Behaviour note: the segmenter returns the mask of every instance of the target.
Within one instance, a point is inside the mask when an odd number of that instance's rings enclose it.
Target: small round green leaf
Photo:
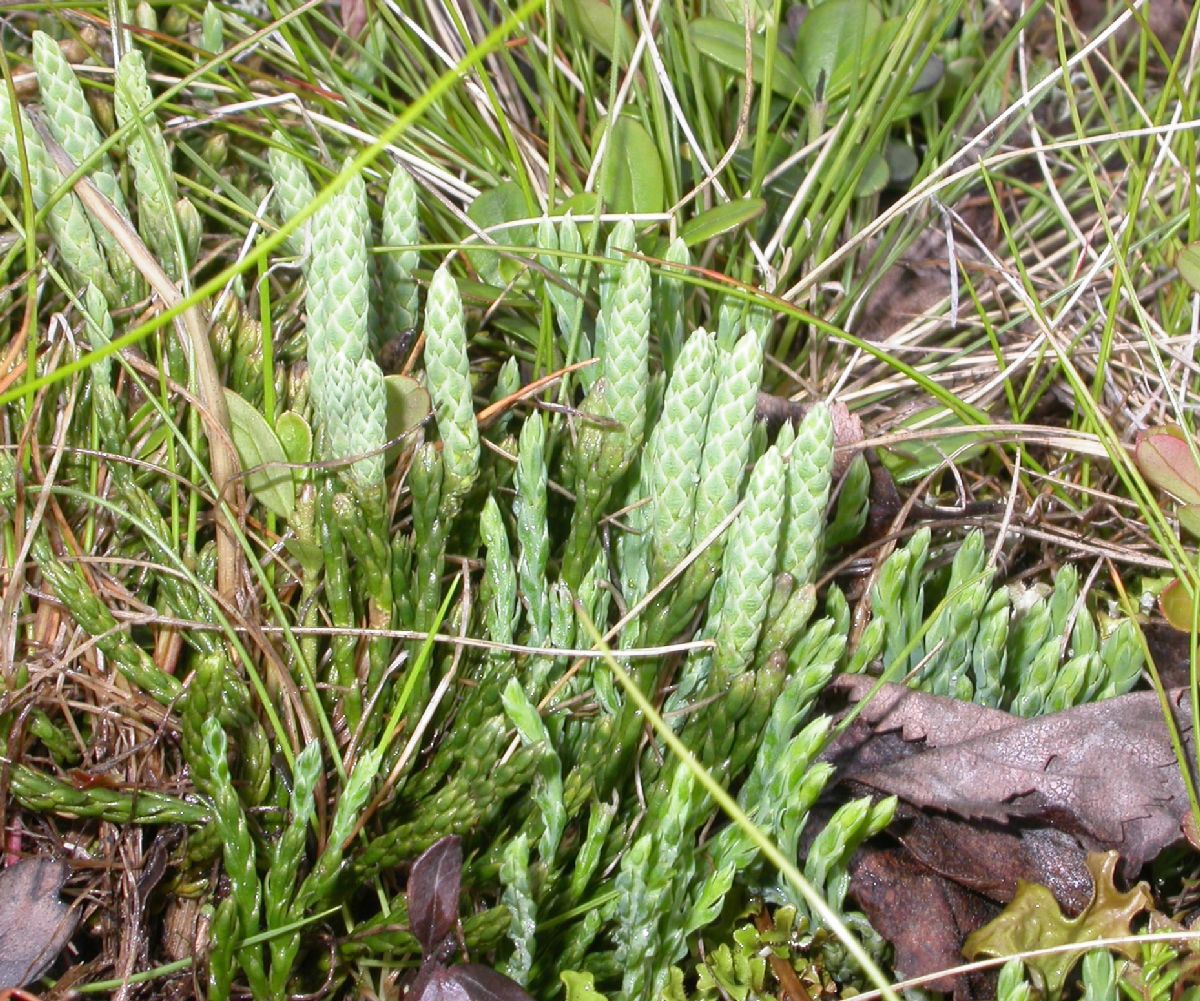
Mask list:
[[[427,390],[415,380],[407,376],[396,374],[385,376],[386,402],[386,433],[388,441],[393,441],[412,432],[424,422],[432,410],[431,398]],[[387,462],[393,461],[404,448],[404,441],[399,441],[387,450],[385,457]]]
[[[310,462],[312,457],[313,434],[308,423],[300,414],[293,411],[286,411],[276,420],[276,432],[289,462],[295,465],[302,465]]]
[[[629,54],[632,50],[635,38],[633,30],[621,15],[619,2],[616,7],[604,0],[563,0],[561,6],[572,28],[579,31],[589,43],[618,65],[627,63]]]
[[[887,162],[889,175],[888,184],[893,188],[899,188],[906,187],[912,180],[919,166],[917,155],[909,144],[899,140],[889,140],[884,151],[884,157]]]
[[[1134,452],[1135,461],[1143,476],[1152,484],[1166,491],[1179,500],[1187,504],[1200,504],[1200,471],[1193,455],[1192,447],[1177,426],[1165,426],[1148,430],[1138,436]]]
[[[1191,631],[1193,615],[1193,604],[1192,595],[1179,579],[1170,582],[1159,595],[1160,610],[1170,625],[1179,630],[1187,632]]]
[[[238,394],[226,388],[226,398],[230,421],[230,432],[244,470],[246,487],[250,494],[269,511],[284,519],[290,518],[295,508],[295,490],[288,458],[278,437],[261,413]]]
[[[483,230],[529,217],[529,211],[520,187],[514,182],[506,182],[479,195],[468,208],[466,215]],[[481,250],[471,250],[466,253],[484,281],[502,287],[514,278],[520,269],[520,264],[502,257],[499,253]],[[531,225],[498,229],[489,233],[496,245],[529,247],[534,241],[534,229]]]
[[[696,216],[689,220],[680,227],[679,236],[689,246],[701,243],[738,228],[752,221],[762,214],[766,207],[765,199],[758,198],[741,198],[719,205]]]
[[[829,102],[845,94],[858,79],[874,48],[877,33],[883,22],[879,9],[869,0],[828,0],[810,11],[797,31],[794,59],[801,78],[801,93],[811,102],[819,98]]]
[[[1195,537],[1200,539],[1200,505],[1192,504],[1179,507],[1177,513],[1181,526]]]
[[[860,198],[878,194],[887,185],[889,178],[889,169],[888,164],[884,156],[878,153],[873,153],[868,160],[856,186],[855,195]]]

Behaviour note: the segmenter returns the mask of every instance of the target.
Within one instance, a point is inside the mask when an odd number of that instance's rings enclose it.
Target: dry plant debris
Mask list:
[[[865,846],[851,869],[851,892],[877,929],[897,947],[897,968],[908,976],[919,976],[956,966],[965,936],[975,933],[967,953],[997,955],[1004,932],[979,936],[978,928],[998,915],[1001,906],[1024,896],[1026,902],[1006,920],[1019,925],[1035,906],[1028,883],[1073,913],[1109,913],[1112,876],[1119,856],[1123,874],[1133,876],[1168,847],[1182,840],[1189,797],[1156,693],[1138,692],[1031,719],[884,683],[824,753],[844,787],[900,797],[899,823],[888,831],[893,844]],[[1189,755],[1194,747],[1185,692],[1174,689],[1167,696]],[[871,677],[842,677],[830,686],[857,704],[876,686]],[[931,986],[965,997],[977,996],[978,982],[967,977],[946,977]],[[1107,852],[1102,880],[1088,853]],[[1055,938],[1039,939],[1032,928],[1022,943],[1055,944]],[[1142,908],[1152,904],[1144,890],[1136,897]]]

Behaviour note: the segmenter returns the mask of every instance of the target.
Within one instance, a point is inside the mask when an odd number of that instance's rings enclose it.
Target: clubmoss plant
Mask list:
[[[183,247],[177,239],[177,205],[179,198],[169,150],[156,117],[146,111],[153,101],[143,56],[136,50],[128,51],[118,64],[115,85],[115,107],[118,124],[129,129],[125,151],[134,170],[139,220],[142,235],[169,276],[178,282],[191,262],[180,258]]]

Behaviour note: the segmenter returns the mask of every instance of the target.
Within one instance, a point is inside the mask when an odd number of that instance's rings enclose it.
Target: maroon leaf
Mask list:
[[[530,995],[519,985],[508,977],[489,967],[473,963],[458,965],[450,969],[449,973],[465,990],[470,1001],[532,1001]]]
[[[896,833],[897,838],[919,863],[940,876],[993,901],[1004,904],[1012,899],[1021,881],[1046,886],[1064,907],[1073,912],[1081,911],[1091,898],[1093,886],[1087,866],[1087,854],[1070,835],[1047,827],[1002,828],[941,815],[919,812],[908,806],[903,812],[913,814],[911,821]]]
[[[1179,428],[1172,426],[1150,430],[1139,435],[1135,449],[1135,459],[1140,470],[1147,480],[1187,504],[1200,503],[1200,470],[1193,456],[1192,450]]]
[[[426,954],[432,954],[453,930],[457,918],[461,884],[462,851],[460,839],[455,835],[441,839],[424,852],[412,865],[406,892],[411,930]]]
[[[416,979],[405,994],[405,1001],[472,1001],[467,991],[453,976],[452,971],[439,964],[428,964],[421,969]]]
[[[54,961],[71,936],[77,923],[78,913],[59,899],[59,892],[66,875],[65,865],[60,861],[43,858],[22,860],[0,873],[0,991],[21,987],[38,979]]]
[[[867,846],[851,864],[851,892],[873,927],[895,947],[895,967],[898,977],[921,976],[957,966],[962,962],[960,948],[966,935],[993,919],[999,912],[999,906],[920,865],[908,852],[898,847],[880,848]],[[953,991],[958,1001],[995,996],[982,979],[945,976],[925,985],[933,991]]]

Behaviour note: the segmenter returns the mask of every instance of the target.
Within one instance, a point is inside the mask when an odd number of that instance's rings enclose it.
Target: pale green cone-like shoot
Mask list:
[[[361,489],[369,489],[383,486],[385,457],[382,449],[387,439],[386,426],[386,387],[383,372],[374,360],[368,357],[360,360],[356,368],[353,385],[357,400],[352,408],[356,424],[350,430],[348,455],[364,456],[350,467],[350,472]]]
[[[485,578],[485,617],[489,639],[495,643],[513,644],[517,616],[517,576],[512,564],[509,542],[500,509],[494,496],[489,496],[482,511],[480,521],[480,535],[486,549]],[[510,657],[512,654],[498,653],[497,657]]]
[[[684,341],[685,321],[684,298],[687,287],[680,277],[681,270],[668,267],[657,275],[655,281],[655,316],[665,370],[673,375],[676,363]],[[681,238],[676,237],[670,245],[664,259],[668,265],[691,265],[690,251]]]
[[[537,921],[535,900],[530,873],[530,848],[528,836],[522,833],[509,840],[505,847],[499,873],[503,889],[501,899],[511,915],[507,934],[513,945],[513,951],[503,967],[502,973],[519,984],[526,983],[532,966]]]
[[[607,394],[611,417],[623,426],[630,458],[637,453],[643,443],[646,415],[646,398],[649,379],[649,336],[651,305],[649,267],[643,261],[633,260],[625,264],[610,302],[607,317],[602,373],[608,387]]]
[[[102,138],[78,79],[56,42],[43,32],[35,31],[33,35],[33,61],[48,125],[53,137],[77,166],[94,157],[102,142]],[[131,298],[138,298],[142,287],[141,278],[134,264],[108,229],[97,223],[92,228],[105,252],[108,264],[122,291]],[[102,155],[97,158],[88,175],[98,191],[128,220],[128,210],[116,176],[107,157]]]
[[[763,354],[756,337],[750,334],[741,337],[730,354],[718,354],[716,369],[723,375],[717,382],[709,415],[696,497],[694,527],[690,544],[696,545],[720,524],[736,505],[748,455],[758,390],[761,379]],[[723,544],[719,540],[710,549],[710,554],[722,552]],[[719,554],[712,562],[719,565]]]
[[[419,322],[419,288],[413,276],[421,258],[416,248],[421,238],[418,210],[418,186],[404,166],[396,165],[389,181],[383,207],[381,239],[385,248],[408,247],[404,250],[386,250],[379,256],[379,269],[384,302],[382,313],[386,337],[398,337],[416,328]]]
[[[100,289],[109,303],[114,306],[121,302],[119,289],[110,272],[102,251],[94,236],[87,214],[76,196],[68,191],[56,201],[46,216],[47,226],[64,262],[73,275],[83,284],[90,282]],[[32,199],[36,208],[43,208],[65,179],[55,165],[25,112],[21,109],[20,117]],[[0,152],[14,177],[22,181],[22,167],[11,102],[5,97],[0,103]]]
[[[219,53],[224,49],[222,16],[219,8],[210,0],[205,7],[201,20],[201,48],[207,52],[215,54]]]
[[[724,596],[714,637],[716,644],[713,656],[712,683],[721,689],[730,677],[750,666],[768,608],[773,584],[782,518],[784,483],[783,463],[777,449],[772,447],[754,467],[746,492],[746,503],[730,533],[723,566]]]
[[[129,127],[126,142],[126,153],[134,171],[134,184],[137,196],[139,231],[167,273],[176,281],[182,276],[174,232],[174,209],[179,197],[172,169],[170,153],[156,116],[148,110],[153,100],[141,52],[134,50],[125,54],[117,66],[114,102],[117,119],[122,127]]]
[[[583,252],[582,240],[577,225],[569,214],[561,219],[544,218],[539,221],[537,240],[539,248],[553,253],[539,255],[540,262],[550,271],[561,275],[561,283],[548,279],[545,283],[546,294],[553,308],[557,327],[564,344],[568,346],[568,360],[575,360],[576,341],[582,318],[583,291],[580,287],[584,262],[577,256],[562,256],[554,251],[577,255]]]
[[[1006,666],[1006,646],[1010,614],[1008,589],[1001,588],[993,592],[983,609],[975,637],[972,665],[975,688],[974,700],[979,704],[995,708],[1002,708],[1004,693],[1003,684]]]
[[[287,151],[287,139],[277,131],[272,134],[268,155],[268,165],[273,185],[272,200],[276,213],[283,222],[290,220],[315,199],[316,193],[308,173],[300,159]],[[299,256],[308,252],[307,241],[311,219],[302,224],[288,237],[287,246],[290,252]],[[311,285],[313,275],[309,273],[308,277]]]
[[[1102,642],[1100,649],[1103,678],[1097,697],[1102,699],[1124,694],[1130,690],[1140,676],[1144,657],[1137,634],[1137,628],[1131,620],[1122,620]]]
[[[621,250],[633,249],[635,245],[635,229],[631,220],[623,219],[614,226],[606,242],[604,255],[608,263],[601,264],[599,272],[599,297],[600,309],[596,318],[593,351],[594,356],[603,359],[606,354],[606,344],[611,305],[623,267],[628,258]]]
[[[801,423],[791,447],[787,468],[787,518],[782,543],[780,569],[792,575],[798,585],[813,583],[822,558],[822,545],[830,487],[834,441],[831,415],[825,404],[817,404],[810,409]]]
[[[244,810],[235,790],[227,762],[228,740],[218,718],[209,717],[202,726],[203,750],[207,769],[211,779],[205,792],[212,804],[215,826],[220,830],[226,872],[232,885],[231,892],[236,903],[240,928],[249,936],[259,930],[262,896],[262,891],[256,865],[256,851]],[[265,973],[262,962],[261,945],[239,949],[238,957],[256,993],[265,987]]]
[[[86,330],[87,338],[93,350],[97,350],[112,342],[114,329],[110,311],[103,295],[95,285],[89,284],[84,292],[83,303],[86,319]],[[93,363],[93,378],[105,386],[110,385],[112,369],[112,354]]]
[[[740,301],[724,297],[718,309],[716,341],[719,347],[725,351],[731,350],[737,341],[743,334],[743,316],[745,309],[745,304]]]
[[[203,235],[203,222],[196,206],[189,198],[182,197],[175,203],[175,214],[177,219],[186,262],[189,266],[198,259]]]
[[[320,239],[313,244],[310,273],[321,277],[308,285],[308,317],[309,367],[312,374],[311,391],[317,423],[325,436],[326,457],[337,461],[363,455],[346,473],[361,491],[383,484],[383,456],[378,451],[386,441],[386,402],[383,375],[369,353],[369,261],[364,234],[369,226],[365,186],[360,176],[355,176],[315,217]]]
[[[522,600],[526,608],[530,645],[541,645],[550,632],[550,609],[546,571],[549,552],[549,539],[546,515],[547,493],[547,470],[545,454],[545,425],[541,414],[535,412],[524,422],[519,439],[514,510],[520,557],[518,567]]]
[[[556,325],[563,344],[566,363],[573,363],[589,356],[591,350],[582,331],[585,294],[587,290],[585,280],[585,263],[580,256],[584,250],[581,235],[573,216],[569,213],[560,220],[541,219],[538,230],[538,246],[546,250],[563,252],[558,255],[540,255],[541,262],[547,269],[558,273],[560,281],[546,280],[545,289],[554,311]],[[593,366],[580,371],[577,376],[585,391],[590,390],[598,375],[598,366]]]
[[[542,717],[517,679],[512,677],[508,682],[501,697],[505,711],[526,746],[543,747],[545,751],[538,765],[538,774],[532,794],[542,814],[543,832],[538,844],[538,854],[548,869],[552,867],[568,818],[563,798],[562,765],[549,731]]]
[[[647,519],[653,546],[651,580],[658,581],[684,558],[692,541],[692,523],[709,412],[716,383],[716,352],[714,340],[704,329],[697,329],[683,346],[666,392],[662,415],[653,432],[648,452],[647,495],[651,501]]]
[[[460,497],[468,490],[478,471],[480,444],[474,408],[462,304],[457,285],[446,266],[442,266],[434,273],[427,298],[425,318],[425,362],[428,387],[434,403],[438,426],[444,445],[445,489]]]

